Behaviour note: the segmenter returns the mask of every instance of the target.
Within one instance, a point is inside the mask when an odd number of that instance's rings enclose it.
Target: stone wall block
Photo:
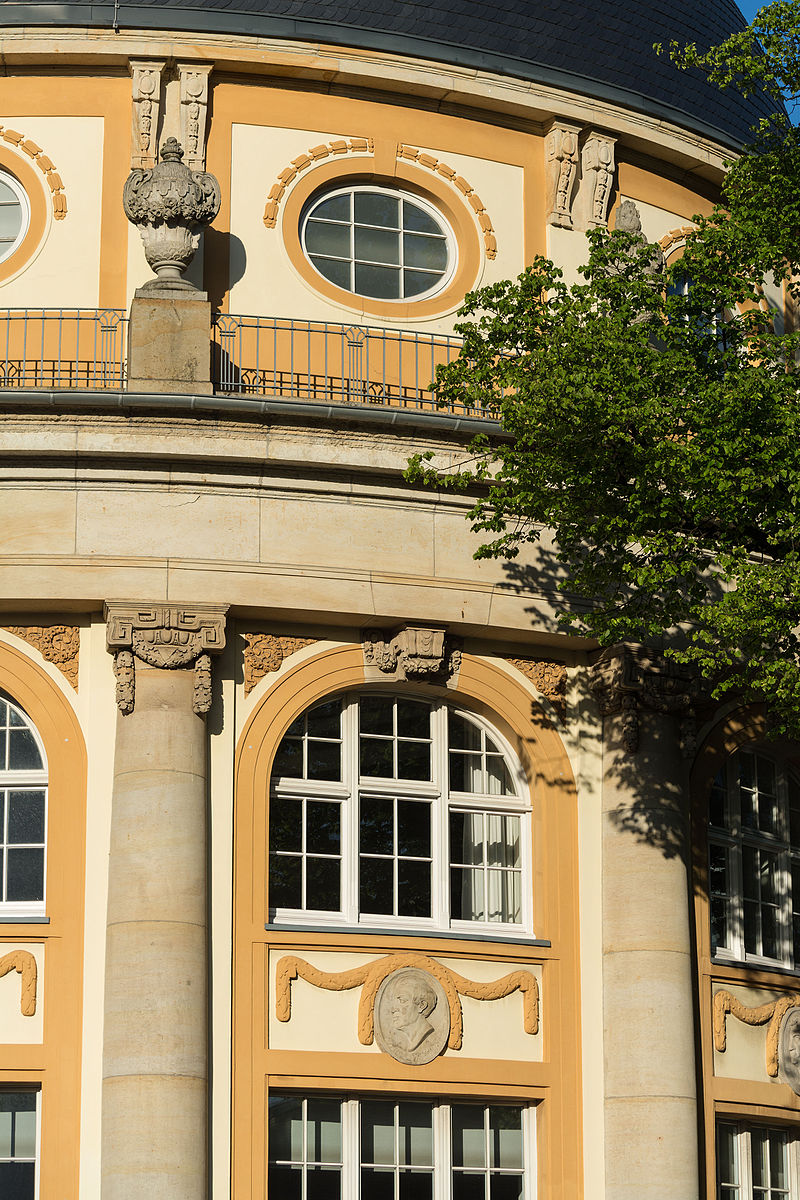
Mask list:
[[[203,292],[190,296],[176,291],[174,295],[136,295],[131,306],[129,330],[128,373],[127,390],[143,392],[190,393],[211,394],[211,308]]]
[[[207,1091],[205,1082],[200,1080],[141,1076],[121,1077],[106,1079],[102,1151],[102,1193],[104,1200],[144,1200],[151,1197],[163,1197],[169,1200],[196,1200],[207,1195],[207,1152],[205,1138],[198,1139],[198,1130],[205,1130],[207,1110]],[[157,1145],[153,1143],[152,1130],[159,1132]]]

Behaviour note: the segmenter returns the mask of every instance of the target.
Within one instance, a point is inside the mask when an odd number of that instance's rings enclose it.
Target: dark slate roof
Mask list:
[[[667,60],[654,54],[653,42],[696,41],[702,48],[720,41],[745,22],[733,0],[548,0],[362,0],[171,0],[76,0],[70,3],[30,0],[0,0],[0,25],[79,25],[223,32],[297,39],[409,54],[561,86],[660,117],[733,146],[746,139],[754,122],[772,108],[762,97],[744,100],[733,91],[721,92],[707,84],[699,74],[676,71]]]

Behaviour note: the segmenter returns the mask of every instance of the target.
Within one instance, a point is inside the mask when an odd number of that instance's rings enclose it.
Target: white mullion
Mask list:
[[[436,1102],[433,1106],[433,1188],[434,1200],[452,1200],[453,1191],[452,1136],[451,1105]]]
[[[355,193],[352,189],[349,194],[349,223],[350,245],[350,274],[351,286],[350,290],[354,293],[356,292],[355,273],[355,217],[354,213],[355,205]]]
[[[447,708],[442,702],[438,702],[431,708],[431,781],[436,787],[436,796],[432,799],[431,842],[431,900],[432,904],[431,915],[438,926],[447,927],[450,922],[449,894],[450,890],[449,818],[448,779]]]
[[[360,760],[359,755],[358,698],[350,695],[343,704],[342,721],[342,779],[349,797],[342,802],[345,809],[342,815],[342,909],[345,920],[351,924],[357,924],[359,917],[359,877],[360,873],[359,844],[359,830],[361,793],[359,785]]]
[[[737,1129],[737,1142],[739,1149],[740,1195],[743,1200],[753,1200],[752,1180],[751,1139],[749,1129],[740,1125]]]
[[[484,1200],[490,1200],[491,1174],[491,1134],[490,1111],[489,1104],[485,1102],[483,1106],[484,1124],[484,1153],[485,1157],[484,1180]]]
[[[523,1153],[522,1161],[523,1171],[523,1192],[524,1200],[535,1200],[538,1192],[537,1165],[537,1111],[535,1105],[528,1105],[522,1107],[522,1131]]]
[[[393,1124],[394,1146],[393,1180],[394,1194],[394,1200],[399,1200],[400,1156],[399,1133],[400,1116],[399,1111],[399,1102],[395,1100],[393,1104]]]
[[[399,914],[399,843],[398,831],[399,811],[399,800],[396,793],[393,798],[393,833],[392,856],[393,884],[393,916],[397,918]]]
[[[308,1152],[308,1116],[307,1112],[308,1104],[308,1098],[304,1097],[301,1103],[302,1127],[302,1152],[301,1159],[302,1163],[301,1172],[301,1192],[302,1200],[306,1200],[307,1192]],[[291,1156],[291,1144],[289,1150]]]
[[[359,1101],[350,1097],[343,1097],[341,1106],[342,1120],[341,1130],[342,1136],[342,1157],[341,1190],[342,1200],[355,1200],[360,1191],[360,1179],[362,1163],[360,1133],[360,1106]]]

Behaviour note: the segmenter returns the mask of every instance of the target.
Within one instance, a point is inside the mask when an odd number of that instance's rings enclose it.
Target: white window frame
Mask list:
[[[787,1127],[755,1122],[748,1123],[720,1115],[715,1124],[716,1198],[720,1200],[771,1200],[775,1192],[785,1200],[800,1200],[800,1143],[792,1130]],[[786,1139],[788,1190],[759,1187],[754,1193],[752,1177],[751,1134],[756,1130],[783,1135]],[[720,1179],[720,1164],[717,1158],[718,1150],[718,1132],[721,1125],[729,1126],[735,1131],[739,1180],[738,1185],[724,1185]]]
[[[303,252],[312,269],[329,285],[341,288],[319,270],[313,261],[314,257],[331,259],[338,262],[350,262],[350,287],[341,289],[352,295],[385,303],[407,304],[423,301],[435,296],[445,290],[452,280],[458,266],[458,243],[450,223],[439,209],[421,196],[397,187],[365,183],[334,187],[313,197],[305,207],[300,220],[300,241]],[[428,290],[408,296],[379,297],[356,291],[355,268],[357,260],[367,265],[398,267],[400,274],[401,287],[403,282],[403,233],[417,231],[405,231],[401,220],[400,237],[400,264],[389,264],[356,259],[354,238],[355,220],[354,215],[347,221],[332,222],[349,228],[351,253],[348,259],[335,255],[328,255],[307,249],[306,234],[308,221],[313,218],[316,208],[322,202],[341,195],[353,196],[364,193],[389,195],[399,200],[405,200],[419,207],[431,217],[440,228],[447,249],[447,266],[440,279]],[[351,214],[354,214],[354,198],[351,204]],[[409,268],[421,270],[426,268]]]
[[[20,230],[13,242],[8,243],[0,242],[0,262],[4,261],[16,251],[28,233],[31,213],[28,195],[18,179],[7,170],[0,168],[0,180],[12,190],[20,203],[22,214]]]
[[[791,771],[800,787],[800,774],[780,755],[765,753],[758,747],[745,746],[728,758],[723,769],[725,826],[720,827],[708,824],[709,869],[712,846],[724,848],[727,858],[729,920],[728,945],[712,948],[712,958],[722,962],[745,962],[766,967],[800,970],[800,964],[794,961],[793,934],[793,904],[791,870],[793,860],[800,865],[800,848],[792,848],[790,840],[788,778]],[[775,958],[746,950],[744,930],[744,884],[743,853],[745,845],[777,856],[776,894],[778,901],[777,937],[779,953]],[[737,770],[738,757],[743,753],[771,762],[775,770],[778,828],[775,834],[746,829],[742,820]],[[709,877],[709,922],[711,918],[711,890]]]
[[[34,1183],[33,1200],[39,1200],[41,1141],[41,1123],[42,1101],[41,1087],[24,1084],[3,1084],[0,1088],[0,1092],[8,1094],[35,1094],[35,1150],[33,1159],[20,1157],[8,1158],[9,1157],[0,1158],[0,1163],[27,1162],[34,1161]]]
[[[39,731],[19,704],[9,695],[0,690],[0,699],[17,713],[23,720],[27,729],[34,737],[41,756],[43,767],[37,770],[7,770],[0,766],[0,856],[2,860],[2,885],[0,889],[0,922],[9,917],[41,916],[46,914],[46,893],[48,853],[49,790],[47,757]],[[44,829],[42,899],[38,901],[7,901],[2,898],[7,885],[7,815],[8,807],[4,798],[5,792],[11,789],[30,789],[44,792]],[[25,844],[15,842],[14,847],[25,848]],[[32,847],[39,848],[41,844],[36,842]]]
[[[342,805],[341,836],[341,909],[335,911],[269,907],[272,922],[318,926],[336,924],[378,929],[397,926],[417,932],[446,930],[481,936],[528,939],[533,936],[531,803],[525,774],[510,746],[497,730],[477,715],[453,703],[413,691],[354,691],[342,694],[342,783],[282,779],[272,783],[269,801],[300,797],[338,799]],[[430,917],[393,916],[386,914],[359,914],[359,819],[361,795],[427,798],[432,802],[432,884]],[[520,822],[520,866],[521,918],[519,923],[450,919],[450,882],[449,817],[451,809],[517,816]],[[358,700],[372,696],[423,701],[431,706],[431,782],[403,781],[358,776],[359,750]],[[449,769],[447,720],[448,708],[486,730],[503,755],[516,794],[505,796],[448,791]]]
[[[436,1097],[386,1094],[382,1093],[363,1093],[358,1095],[325,1093],[297,1096],[303,1102],[303,1161],[291,1160],[292,1165],[301,1165],[305,1168],[316,1165],[307,1155],[306,1108],[308,1101],[315,1099],[341,1101],[341,1164],[327,1163],[323,1165],[341,1165],[341,1200],[358,1200],[360,1193],[360,1175],[363,1164],[361,1152],[360,1119],[360,1103],[376,1100],[392,1103],[419,1102],[431,1104],[433,1111],[433,1200],[452,1200],[452,1165],[451,1114],[453,1106],[468,1105],[485,1110],[489,1107],[515,1107],[520,1109],[522,1117],[523,1181],[523,1200],[536,1200],[537,1190],[536,1125],[536,1104],[495,1097],[490,1099],[466,1096]],[[488,1162],[486,1169],[469,1173],[488,1175]],[[305,1169],[302,1196],[305,1200]],[[288,1160],[277,1160],[281,1165],[288,1164]],[[291,1094],[280,1089],[281,1096]]]

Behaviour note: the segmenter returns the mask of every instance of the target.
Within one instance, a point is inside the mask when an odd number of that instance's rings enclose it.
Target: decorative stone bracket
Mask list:
[[[427,971],[440,983],[447,997],[450,1013],[450,1030],[447,1045],[452,1050],[461,1050],[463,1038],[463,1016],[459,995],[485,1001],[501,999],[518,990],[523,993],[523,1025],[526,1033],[533,1035],[539,1032],[539,986],[535,975],[529,971],[514,971],[494,982],[477,982],[466,979],[434,959],[415,953],[390,955],[359,967],[341,972],[327,972],[318,969],[299,957],[286,955],[277,962],[276,973],[275,1011],[278,1021],[287,1022],[291,1019],[291,983],[299,977],[315,987],[333,991],[344,991],[362,987],[358,1010],[358,1038],[361,1045],[372,1045],[374,1038],[374,1012],[376,996],[381,983],[395,971],[409,967]]]
[[[547,194],[547,224],[558,227],[583,230],[606,226],[615,171],[615,138],[607,133],[556,119],[550,126],[545,136],[545,159]]]
[[[800,1006],[800,994],[788,994],[777,1000],[753,1007],[747,1007],[728,991],[722,989],[713,996],[713,1028],[715,1049],[720,1053],[725,1053],[727,1046],[727,1018],[730,1014],[743,1023],[753,1027],[768,1024],[765,1049],[767,1074],[774,1079],[779,1073],[779,1037],[783,1021],[789,1011]]]
[[[80,635],[80,630],[76,627],[58,624],[47,626],[5,626],[8,632],[23,640],[39,652],[45,660],[57,666],[74,689],[78,690]]]
[[[429,680],[435,682],[458,675],[461,666],[462,640],[447,635],[445,627],[407,625],[392,633],[382,630],[371,629],[365,631],[362,638],[365,666],[374,667],[383,673],[399,679]]]
[[[623,746],[630,755],[637,752],[639,744],[639,713],[643,710],[676,715],[680,723],[680,742],[682,754],[688,758],[694,753],[696,736],[695,706],[699,693],[699,681],[676,664],[640,646],[621,644],[606,649],[592,668],[590,684],[603,716],[623,714]]]
[[[0,957],[0,979],[14,970],[21,976],[21,994],[20,1003],[22,1015],[27,1017],[34,1016],[36,1012],[37,996],[37,966],[35,958],[29,951],[21,950],[15,950]]]
[[[506,661],[525,676],[551,704],[562,722],[566,719],[566,703],[567,671],[564,664],[552,661],[517,657],[507,657]]]
[[[157,161],[157,144],[161,98],[162,80],[166,65],[164,61],[141,60],[130,60],[129,67],[132,79],[132,124],[131,169],[151,169]]]
[[[246,644],[243,655],[244,689],[246,697],[267,674],[278,672],[284,660],[299,650],[315,643],[320,639],[315,638],[278,635],[266,632],[243,633]]]
[[[212,70],[212,64],[178,63],[180,87],[181,119],[181,138],[186,156],[186,164],[191,171],[204,172],[205,168],[209,76]]]
[[[194,711],[199,715],[207,714],[211,704],[211,655],[221,653],[225,646],[225,617],[227,606],[208,605],[180,606],[163,604],[145,606],[113,601],[104,605],[107,624],[107,648],[114,656],[117,707],[125,715],[133,713],[135,704],[135,660],[163,669],[178,669],[192,665],[194,669]]]

